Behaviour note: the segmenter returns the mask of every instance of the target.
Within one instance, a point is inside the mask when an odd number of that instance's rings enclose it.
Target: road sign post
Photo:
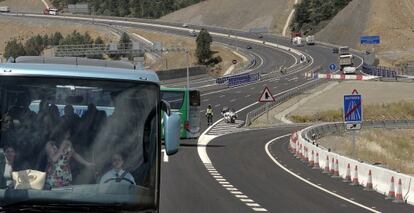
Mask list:
[[[343,108],[344,120],[346,127],[347,130],[351,130],[352,132],[352,154],[355,159],[356,157],[356,152],[355,148],[356,138],[356,130],[357,130],[361,129],[362,125],[363,114],[362,107],[362,97],[354,88],[354,90],[351,95],[344,95],[344,104]]]
[[[263,102],[265,103],[266,117],[266,121],[269,125],[269,102],[274,102],[275,100],[275,99],[268,88],[266,87],[265,87],[259,99],[259,102]]]

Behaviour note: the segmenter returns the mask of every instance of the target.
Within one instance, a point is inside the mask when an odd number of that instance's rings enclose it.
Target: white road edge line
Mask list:
[[[371,212],[380,213],[380,211],[378,211],[369,207],[346,198],[340,195],[330,191],[307,180],[296,174],[285,167],[276,160],[271,154],[269,150],[269,145],[275,141],[279,140],[282,138],[290,136],[292,134],[287,134],[273,139],[266,143],[265,148],[265,150],[270,159],[278,166],[282,169],[286,171],[288,173],[302,181],[316,188],[333,196],[343,200],[350,203],[367,210]]]

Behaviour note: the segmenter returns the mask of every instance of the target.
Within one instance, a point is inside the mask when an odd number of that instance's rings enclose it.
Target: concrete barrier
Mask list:
[[[414,205],[414,187],[411,186],[411,182],[414,180],[413,176],[406,175],[389,169],[351,159],[351,158],[334,153],[324,147],[318,146],[315,142],[304,137],[304,134],[316,126],[311,126],[297,133],[297,137],[291,137],[289,145],[292,152],[298,152],[303,156],[309,155],[313,152],[319,155],[319,163],[320,168],[324,168],[326,165],[326,157],[328,157],[330,162],[332,158],[333,158],[338,160],[339,168],[339,176],[344,179],[346,178],[347,166],[349,163],[351,166],[351,176],[354,177],[354,169],[356,165],[358,169],[358,181],[359,185],[366,187],[368,182],[369,172],[371,169],[373,190],[386,196],[390,190],[391,180],[392,176],[394,179],[394,191],[396,191],[398,186],[398,181],[401,180],[402,184],[402,194],[403,200],[409,204]],[[331,169],[330,165],[327,166]],[[324,125],[319,125],[320,127]]]

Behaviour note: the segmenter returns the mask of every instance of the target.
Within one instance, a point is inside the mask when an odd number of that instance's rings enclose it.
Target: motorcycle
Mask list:
[[[229,109],[226,107],[224,107],[222,111],[222,114],[224,118],[225,123],[235,123],[236,120],[238,116],[237,115],[237,114],[234,109]]]

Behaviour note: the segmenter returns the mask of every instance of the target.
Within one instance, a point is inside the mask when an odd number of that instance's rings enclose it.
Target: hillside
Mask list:
[[[330,23],[321,31],[317,35],[317,39],[332,43],[351,46],[362,50],[374,48],[383,65],[397,65],[401,63],[406,63],[414,60],[414,0],[383,0],[379,1],[375,0],[353,0],[350,4],[334,17]],[[377,35],[381,36],[381,44],[374,46],[359,46],[359,37],[362,35]]]
[[[0,6],[9,6],[11,12],[23,12],[38,13],[42,13],[45,6],[41,0],[3,0],[5,1],[0,1]]]
[[[174,12],[161,18],[161,20],[195,24],[202,25],[208,25],[226,27],[248,30],[251,28],[260,27],[268,27],[272,32],[281,33],[285,24],[287,18],[293,7],[294,0],[224,0],[207,0],[202,2]]]

